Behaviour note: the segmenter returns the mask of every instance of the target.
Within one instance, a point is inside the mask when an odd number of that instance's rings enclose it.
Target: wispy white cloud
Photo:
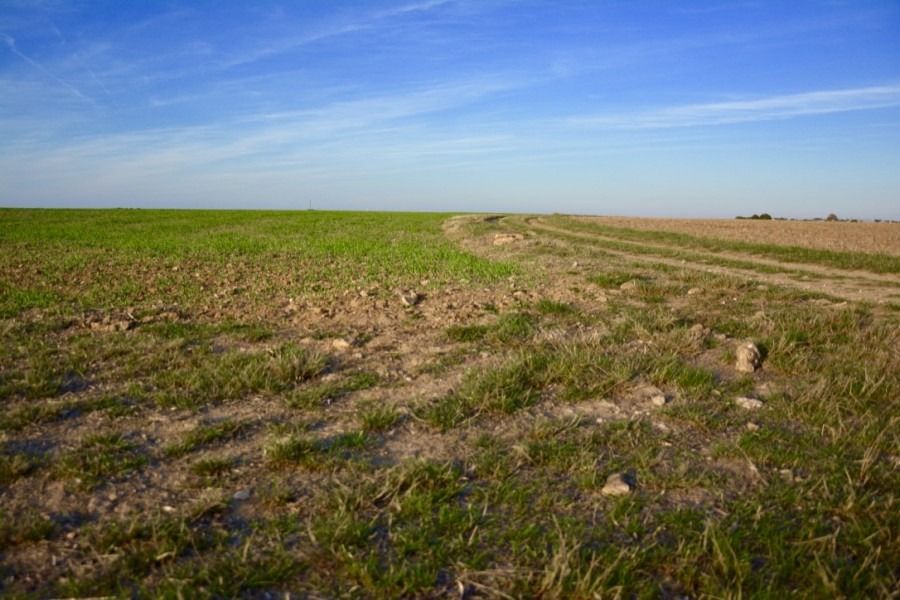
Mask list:
[[[15,39],[8,34],[3,33],[3,38],[5,43],[11,52],[45,75],[53,80],[77,97],[87,102],[94,104],[94,101],[69,83],[58,77],[46,69],[42,65],[20,51],[17,47]]]
[[[322,26],[316,29],[300,34],[296,34],[273,39],[262,45],[235,54],[218,63],[220,68],[229,68],[255,62],[262,59],[288,52],[300,47],[329,39],[372,29],[393,18],[411,13],[427,11],[457,0],[428,0],[404,4],[375,12],[359,15],[354,19]]]
[[[740,2],[719,2],[706,5],[690,6],[674,5],[667,10],[670,12],[676,14],[698,15],[739,10],[758,9],[763,6],[760,2],[750,1]]]
[[[72,57],[90,76],[92,80],[104,93],[109,100],[115,105],[116,101],[107,87],[87,62],[83,60],[78,51],[72,51]],[[56,24],[51,21],[50,24],[51,29],[63,46],[67,46],[68,42],[62,32]]]
[[[492,95],[528,86],[529,79],[497,75],[488,77],[422,85],[421,87],[401,90],[392,93],[334,102],[320,107],[299,111],[254,115],[251,120],[270,121],[295,124],[308,135],[333,135],[345,130],[359,129],[376,123],[407,118],[451,109],[478,101]]]
[[[327,27],[299,35],[294,35],[280,38],[259,46],[236,53],[218,62],[217,66],[222,69],[226,69],[255,62],[268,57],[276,55],[313,43],[329,38],[340,36],[366,29],[367,25],[356,23],[350,23],[331,27]]]
[[[395,15],[423,11],[453,2],[456,0],[426,0],[428,1],[415,2],[402,5],[389,9],[380,12],[375,15],[378,18],[390,17]]]
[[[393,94],[325,104],[319,107],[300,111],[257,114],[187,127],[170,127],[76,137],[66,142],[58,139],[48,148],[45,135],[32,134],[18,139],[6,158],[22,170],[51,172],[80,177],[97,177],[108,170],[140,179],[171,175],[228,163],[265,171],[302,165],[344,165],[348,162],[395,161],[408,163],[405,168],[414,169],[417,162],[441,156],[458,156],[510,149],[504,138],[491,134],[435,133],[430,127],[417,122],[416,118],[433,112],[452,109],[523,84],[513,79],[490,78],[478,81],[461,81],[427,85]],[[14,125],[0,121],[0,134]]]
[[[693,104],[614,114],[605,114],[572,118],[568,122],[573,125],[606,128],[639,129],[707,126],[788,119],[798,117],[900,106],[900,84],[859,88],[819,91],[752,99]]]
[[[303,33],[289,35],[279,38],[270,39],[252,48],[234,54],[218,63],[219,67],[225,69],[251,63],[294,50],[301,47],[334,38],[379,28],[388,24],[391,20],[413,13],[426,12],[446,5],[455,4],[460,0],[425,0],[418,2],[412,2],[377,11],[357,14],[353,17],[322,25]]]

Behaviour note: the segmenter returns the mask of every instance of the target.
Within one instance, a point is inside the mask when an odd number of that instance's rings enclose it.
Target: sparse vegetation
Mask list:
[[[57,471],[62,476],[76,481],[78,485],[86,489],[92,489],[116,477],[137,469],[147,462],[147,457],[139,453],[137,445],[126,439],[120,432],[86,434],[78,448],[63,455],[57,464]]]
[[[164,451],[166,455],[174,457],[185,455],[200,447],[233,439],[249,428],[250,423],[246,421],[234,421],[226,419],[221,421],[209,423],[204,423],[181,437],[178,441],[164,447]]]
[[[898,324],[897,247],[874,252],[811,249],[616,226],[558,215],[550,217],[238,212],[0,210],[0,486],[0,565],[5,595],[28,597],[389,597],[894,597],[900,565]],[[736,344],[748,339],[761,349],[762,368],[749,374],[734,371]],[[612,473],[630,481],[628,493],[608,496],[604,486]],[[421,301],[406,307],[398,291],[416,289]],[[500,247],[491,242],[497,233],[521,234]],[[737,224],[777,229],[784,222]]]

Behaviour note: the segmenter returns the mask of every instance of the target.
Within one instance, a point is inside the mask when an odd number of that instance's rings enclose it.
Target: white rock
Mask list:
[[[632,491],[633,487],[627,475],[622,473],[617,473],[609,476],[605,484],[601,490],[601,494],[608,496],[621,496],[629,494]]]
[[[736,350],[735,370],[739,372],[752,373],[761,365],[761,353],[754,343],[747,341],[739,344]]]
[[[703,337],[709,334],[710,330],[700,323],[696,323],[690,327],[688,331],[694,336],[699,337]]]
[[[749,410],[753,410],[761,408],[765,405],[761,400],[753,398],[745,397],[737,397],[735,400],[735,404],[742,408]]]
[[[653,405],[659,407],[665,406],[667,403],[666,397],[663,395],[655,395],[649,400]]]
[[[233,496],[234,501],[244,501],[250,498],[252,493],[252,489],[249,488],[237,491]]]
[[[405,306],[410,307],[414,306],[420,302],[421,296],[417,292],[413,291],[408,291],[400,294],[401,301]]]

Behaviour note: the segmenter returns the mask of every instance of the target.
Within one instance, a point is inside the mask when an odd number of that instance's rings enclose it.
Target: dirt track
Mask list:
[[[750,241],[769,244],[797,246],[816,249],[900,255],[900,224],[883,222],[851,222],[713,219],[682,219],[615,217],[572,217],[577,221],[644,231],[664,231],[734,241]]]
[[[527,229],[530,239],[540,239],[549,234],[564,234],[574,250],[595,247],[606,253],[630,260],[663,264],[676,267],[747,278],[770,284],[825,294],[846,300],[871,302],[877,304],[896,302],[900,297],[900,279],[896,276],[835,268],[812,264],[785,262],[740,252],[714,252],[692,247],[689,254],[700,259],[686,260],[642,253],[640,247],[677,251],[684,250],[679,246],[664,243],[628,242],[636,247],[634,252],[604,246],[603,242],[623,242],[615,237],[577,231],[548,224],[543,217],[508,217],[500,221],[517,230]],[[786,272],[749,271],[745,269],[715,263],[723,259],[748,262],[781,269]],[[698,227],[705,227],[708,221],[676,221],[681,229],[697,233]],[[667,229],[671,220],[637,220],[645,223],[644,230],[660,221],[660,230]],[[796,239],[818,239],[821,247],[833,246],[826,238],[806,235]],[[892,246],[885,246],[886,253],[893,253],[897,250]],[[806,223],[811,227],[817,228],[822,223]],[[897,227],[885,223],[885,230]],[[717,228],[712,228],[712,237],[716,237]],[[791,226],[804,225],[804,223],[786,223]],[[861,243],[857,240],[855,248]],[[784,234],[793,234],[793,230]]]

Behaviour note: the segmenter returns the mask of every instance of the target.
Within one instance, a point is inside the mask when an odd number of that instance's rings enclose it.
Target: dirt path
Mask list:
[[[897,301],[900,297],[899,279],[894,276],[832,268],[803,263],[787,263],[759,257],[749,253],[727,252],[712,252],[696,248],[686,249],[676,245],[626,241],[613,237],[576,231],[546,223],[541,217],[516,217],[503,218],[497,223],[525,227],[537,232],[560,233],[585,241],[589,246],[591,242],[623,242],[645,247],[686,252],[709,259],[712,263],[692,262],[635,252],[629,252],[598,245],[598,249],[615,256],[637,261],[665,264],[670,266],[757,280],[765,283],[825,294],[852,301],[863,301],[881,304]],[[795,270],[799,276],[788,273],[775,273],[711,264],[722,259],[750,261],[757,264]]]

